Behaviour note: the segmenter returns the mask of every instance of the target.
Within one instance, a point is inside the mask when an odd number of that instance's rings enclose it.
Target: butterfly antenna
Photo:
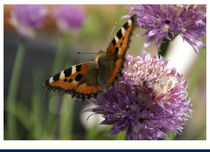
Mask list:
[[[77,54],[98,54],[94,52],[85,52],[77,51]]]
[[[98,53],[92,52],[85,52],[77,51],[77,54],[82,55],[81,62],[84,63],[82,62],[88,61],[88,59],[87,55],[86,56],[82,56],[86,54],[87,54],[92,55],[92,54],[96,55]]]
[[[113,36],[113,33],[116,28],[117,24],[117,22],[115,22],[113,27],[107,39],[106,40],[102,50],[107,50],[105,48],[107,47],[111,37]]]

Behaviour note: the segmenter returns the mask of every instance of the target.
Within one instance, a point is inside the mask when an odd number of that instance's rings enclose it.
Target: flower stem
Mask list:
[[[190,75],[190,79],[188,81],[189,97],[193,94],[192,93],[194,90],[198,82],[200,74],[201,74],[202,67],[205,65],[206,59],[206,50],[200,50],[199,55],[198,53],[197,61],[193,69],[193,70]]]
[[[43,123],[42,125],[43,118],[43,114],[44,108],[42,100],[43,98],[43,90],[40,90],[40,85],[42,82],[43,78],[43,74],[44,72],[38,69],[34,69],[32,76],[32,81],[33,79],[32,85],[33,89],[33,93],[31,97],[32,106],[31,111],[29,116],[30,120],[30,124],[31,135],[30,135],[32,139],[42,139],[43,131]],[[29,122],[29,121],[27,122],[28,124]],[[40,125],[37,125],[38,124]]]
[[[52,136],[53,132],[58,132],[58,134],[62,133],[62,135],[57,135],[56,139],[57,138],[67,138],[69,137],[64,136],[65,132],[64,134],[63,131],[59,131],[64,128],[66,129],[67,127],[64,125],[69,125],[73,124],[71,122],[67,123],[59,122],[62,124],[56,124],[56,119],[59,120],[63,121],[64,119],[70,121],[72,120],[73,114],[73,108],[71,111],[72,113],[65,117],[68,117],[68,120],[67,118],[63,118],[65,114],[66,113],[62,113],[61,118],[58,117],[56,118],[56,115],[51,112],[50,111],[50,107],[49,109],[48,107],[48,111],[46,128],[45,128],[47,133]],[[59,42],[59,45],[55,55],[55,57],[52,70],[52,75],[56,74],[57,73],[62,70],[62,63],[64,63],[64,60],[66,56],[67,55],[69,42],[70,40],[68,35],[61,35]],[[50,94],[49,99],[49,108],[50,106],[50,104],[54,104],[55,103],[51,103],[51,98],[52,100],[53,96],[54,95]],[[62,97],[63,99],[68,98],[66,94],[65,96]],[[57,107],[62,107],[62,103],[58,103],[61,104]],[[72,107],[74,106],[73,101],[71,105]],[[67,126],[71,129],[73,127],[69,126]],[[57,126],[55,128],[55,125],[59,125]],[[70,59],[71,61],[74,59]],[[68,130],[67,132],[69,132]],[[54,130],[55,129],[57,130]],[[71,134],[71,131],[70,132]],[[69,136],[70,138],[70,135]]]
[[[63,140],[66,139],[72,139],[73,120],[74,106],[74,102],[70,96],[71,95],[64,95],[63,97],[63,101],[61,106],[64,107],[65,107],[65,111],[60,115],[59,134],[59,139]],[[67,104],[64,104],[65,103]]]
[[[14,139],[16,136],[16,124],[14,116],[12,115],[10,111],[14,111],[16,106],[15,99],[16,101],[17,90],[19,82],[20,72],[21,74],[21,69],[23,62],[25,51],[25,44],[24,39],[21,39],[20,43],[19,44],[16,56],[14,63],[14,67],[13,68],[10,82],[9,87],[8,95],[7,100],[7,107],[8,111],[7,116],[7,133],[6,138],[9,139]]]
[[[68,46],[68,37],[65,35],[61,35],[60,40],[59,38],[59,43],[58,50],[56,52],[54,61],[53,65],[52,72],[53,75],[59,72],[60,69],[61,71],[60,67],[61,68],[64,59],[67,53],[68,49],[67,50]]]
[[[169,46],[170,40],[169,40],[165,38],[164,37],[162,44],[161,42],[160,48],[158,53],[159,57],[162,56],[162,57],[166,57],[168,48]]]

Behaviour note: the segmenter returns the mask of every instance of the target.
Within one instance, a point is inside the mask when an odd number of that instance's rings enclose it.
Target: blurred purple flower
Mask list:
[[[13,10],[11,15],[10,22],[16,29],[21,36],[28,38],[34,37],[35,33],[35,30],[39,29],[43,25],[47,11],[43,6],[39,5],[16,5]]]
[[[70,31],[70,30],[74,31],[76,29],[82,28],[81,27],[84,21],[85,17],[85,13],[83,9],[82,8],[75,5],[65,5],[58,7],[55,11],[55,16],[57,24],[58,27],[60,31],[65,33],[66,32]]]
[[[144,44],[143,48],[148,47],[152,41],[156,40],[156,47],[158,47],[158,44],[162,43],[164,38],[169,40],[173,39],[176,35],[180,34],[184,40],[185,40],[192,46],[196,53],[198,52],[200,48],[204,48],[206,46],[198,39],[206,37],[206,5],[135,5],[135,7],[129,8],[129,12],[137,14],[137,22],[139,27],[148,30],[141,36],[147,36],[147,40]]]
[[[128,55],[123,74],[123,78],[116,83],[114,87],[113,87],[105,93],[98,96],[97,100],[90,100],[99,107],[90,109],[97,114],[101,114],[105,120],[100,124],[113,125],[113,128],[108,133],[108,135],[116,134],[124,130],[126,131],[126,139],[142,140],[145,139],[162,139],[168,137],[167,133],[172,132],[176,134],[181,134],[183,128],[182,126],[187,119],[191,116],[190,101],[187,96],[188,96],[186,82],[181,74],[180,74],[174,69],[167,69],[167,61],[157,56],[151,57],[150,53],[141,52],[141,55],[134,59],[132,55]]]

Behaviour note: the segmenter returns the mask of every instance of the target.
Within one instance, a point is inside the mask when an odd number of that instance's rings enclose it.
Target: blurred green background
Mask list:
[[[42,83],[50,77],[53,73],[55,74],[72,65],[92,59],[94,59],[95,55],[83,55],[77,54],[77,51],[86,52],[93,52],[97,53],[100,49],[104,49],[115,22],[117,22],[117,26],[113,29],[115,34],[125,21],[121,17],[127,14],[126,5],[83,5],[78,7],[84,7],[86,14],[86,18],[80,32],[75,34],[71,33],[63,35],[59,33],[52,18],[48,17],[44,27],[39,31],[34,39],[27,39],[25,43],[25,52],[18,82],[16,88],[16,93],[14,101],[10,104],[7,103],[9,86],[11,80],[12,70],[14,66],[14,62],[20,41],[20,37],[8,22],[13,5],[5,5],[4,8],[4,139],[12,139],[16,140],[35,139],[37,140],[46,139],[97,140],[101,140],[124,139],[124,133],[109,137],[105,135],[111,126],[99,127],[99,118],[94,116],[87,120],[85,119],[91,114],[83,112],[85,108],[90,103],[75,100],[69,95],[60,95],[56,93],[48,93],[42,87]],[[191,117],[184,126],[183,134],[175,136],[170,135],[169,139],[202,140],[206,140],[206,49],[201,49],[194,63],[185,76],[187,80],[191,99],[193,113]],[[128,53],[132,53],[135,57],[138,55],[143,43],[146,39],[143,37],[136,37],[135,34],[144,32],[138,29],[134,32]],[[153,44],[148,49],[153,55],[157,55],[157,50]],[[50,9],[58,6],[44,5]],[[109,40],[112,39],[113,33]]]

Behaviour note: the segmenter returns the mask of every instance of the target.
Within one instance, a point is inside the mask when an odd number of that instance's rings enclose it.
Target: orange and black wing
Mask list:
[[[75,97],[81,99],[85,99],[93,97],[95,98],[100,91],[102,91],[102,87],[97,83],[97,69],[93,67],[93,63],[83,63],[85,64],[81,64],[75,65],[67,69],[63,70],[59,73],[53,76],[44,83],[43,86],[46,90],[51,91],[57,91],[63,93],[68,93],[72,95],[72,97]],[[90,78],[91,80],[91,82],[87,82],[89,81]]]
[[[109,56],[114,57],[114,61],[115,65],[113,66],[115,66],[111,76],[109,78],[107,83],[110,84],[112,84],[119,74],[120,76],[121,74],[125,58],[125,55],[127,50],[129,46],[130,40],[131,35],[136,23],[136,15],[133,15],[121,28],[117,33],[111,42],[110,41],[109,47],[108,47],[106,52],[107,56]]]

